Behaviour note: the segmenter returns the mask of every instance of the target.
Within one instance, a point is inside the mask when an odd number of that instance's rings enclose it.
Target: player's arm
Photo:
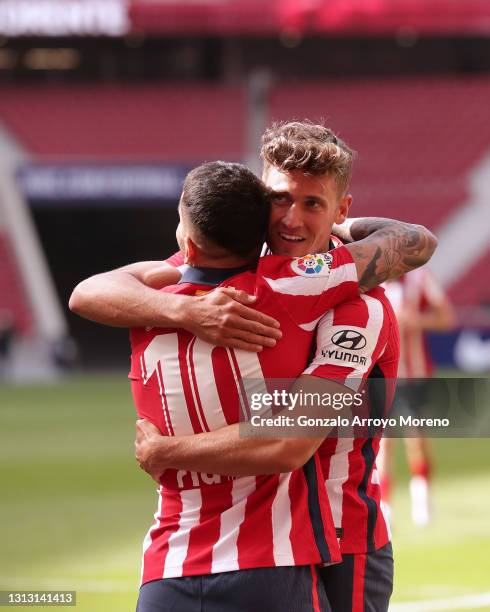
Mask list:
[[[141,262],[90,277],[76,286],[70,298],[69,306],[72,311],[80,316],[102,324],[119,327],[177,327],[186,329],[195,335],[212,344],[259,352],[264,346],[273,346],[280,337],[279,324],[275,319],[247,306],[254,303],[255,297],[231,288],[221,288],[199,297],[192,297],[162,292],[156,289],[179,282],[180,270],[163,262]]]
[[[428,230],[422,226],[389,219],[377,218],[360,218],[349,220],[339,226],[335,226],[335,234],[346,242],[355,241],[347,246],[355,262],[361,291],[365,292],[387,280],[397,278],[407,272],[423,265],[429,260],[437,246],[437,238]]]
[[[330,432],[331,428],[326,427],[312,432],[304,428],[274,427],[268,438],[247,437],[254,430],[250,423],[235,424],[210,432],[178,437],[164,437],[150,422],[139,420],[136,426],[135,454],[140,466],[156,480],[168,468],[180,469],[233,476],[248,476],[289,472],[302,466],[307,462]],[[346,387],[333,381],[321,380],[314,376],[302,375],[289,392],[318,392],[320,383],[322,393],[338,393],[351,392]],[[343,412],[328,410],[324,406],[308,407],[308,416],[323,417],[345,416]],[[280,414],[291,414],[286,410]],[[299,437],[279,437],[295,435]]]
[[[69,307],[75,313],[83,317],[99,323],[119,327],[172,325],[174,309],[168,307],[165,294],[152,288],[177,283],[181,276],[178,269],[161,262],[150,261],[136,263],[111,271],[92,276],[78,284],[73,291],[69,301]]]
[[[446,293],[435,277],[427,270],[420,270],[420,278],[418,282],[422,284],[422,291],[427,306],[422,310],[411,303],[408,297],[406,304],[402,311],[398,316],[400,325],[405,329],[415,329],[425,331],[443,332],[452,330],[455,326],[456,320],[454,309]]]
[[[454,310],[452,305],[445,295],[442,300],[437,302],[436,304],[430,305],[428,311],[419,313],[417,314],[416,322],[419,328],[425,331],[434,331],[439,332],[450,331],[455,328],[456,320]]]

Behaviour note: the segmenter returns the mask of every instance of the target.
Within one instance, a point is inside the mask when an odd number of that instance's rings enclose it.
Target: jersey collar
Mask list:
[[[178,284],[187,283],[195,284],[199,285],[216,286],[228,279],[236,275],[250,270],[250,265],[237,268],[218,268],[196,267],[188,267],[184,272]]]
[[[189,266],[184,272],[178,284],[187,283],[210,286],[216,286],[233,276],[237,275],[250,270],[250,266],[245,266],[237,268],[221,268],[193,267]],[[330,239],[328,248],[331,249],[335,248],[335,244]]]

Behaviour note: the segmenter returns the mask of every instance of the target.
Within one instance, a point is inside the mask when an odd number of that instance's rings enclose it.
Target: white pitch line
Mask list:
[[[476,609],[484,607],[490,604],[490,592],[468,595],[451,598],[426,600],[390,604],[389,612],[434,612],[450,610],[472,609]]]

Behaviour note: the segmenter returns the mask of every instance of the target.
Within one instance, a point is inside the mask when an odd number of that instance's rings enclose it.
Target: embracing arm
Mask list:
[[[389,219],[377,218],[361,218],[347,221],[343,224],[334,228],[334,234],[347,242],[357,241],[347,245],[356,265],[361,291],[367,291],[387,280],[396,278],[409,271],[424,265],[431,257],[437,246],[437,238],[428,230],[422,226]]]
[[[211,344],[259,352],[264,346],[272,347],[281,336],[277,321],[247,306],[253,303],[255,298],[241,291],[221,288],[201,297],[191,297],[160,292],[156,289],[177,282],[180,277],[178,270],[162,262],[141,262],[91,277],[81,282],[72,293],[69,304],[71,310],[80,316],[102,324],[123,327],[182,327]],[[425,263],[430,257],[436,246],[436,238],[423,227],[386,219],[367,219],[353,220],[346,235],[347,222],[335,229],[342,228],[341,238],[348,241],[353,239],[361,241],[347,246],[356,263],[361,288],[364,292],[390,278],[394,278]]]
[[[150,422],[139,420],[136,426],[135,454],[140,466],[157,481],[166,468],[182,469],[215,474],[222,474],[232,476],[245,476],[271,474],[293,471],[306,463],[318,448],[331,430],[325,427],[314,431],[295,427],[273,428],[269,438],[248,437],[247,432],[252,432],[253,427],[249,423],[233,424],[211,432],[185,436],[171,437],[163,436]],[[322,392],[335,393],[350,391],[338,383],[312,376],[302,375],[290,391],[294,392],[318,390],[320,384]],[[345,414],[338,410],[330,411],[324,406],[308,408],[308,416],[332,417]],[[294,432],[298,437],[280,437],[281,435],[290,436]]]
[[[148,262],[136,263],[111,271],[92,276],[78,284],[73,291],[69,301],[69,307],[75,313],[90,320],[107,325],[119,327],[148,326],[177,326],[186,297],[166,294],[153,288],[174,284],[180,279],[180,270],[161,262]]]
[[[231,288],[219,288],[203,296],[194,297],[163,292],[157,289],[179,282],[181,275],[178,269],[161,262],[142,262],[90,277],[76,286],[69,301],[69,308],[78,315],[98,323],[119,327],[181,327],[212,344],[258,352],[265,346],[273,346],[280,337],[279,324],[275,319],[247,306],[255,302],[255,297]]]
[[[289,472],[304,464],[315,451],[321,443],[322,439],[291,438],[261,439],[240,437],[240,424],[229,425],[213,432],[185,436],[173,437],[162,436],[155,427],[146,421],[138,421],[135,448],[136,457],[142,468],[156,480],[167,468],[182,469],[213,474],[220,474],[238,477]]]

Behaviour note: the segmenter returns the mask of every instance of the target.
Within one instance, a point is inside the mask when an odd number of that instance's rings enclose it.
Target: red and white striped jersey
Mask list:
[[[297,377],[306,366],[317,320],[330,308],[343,299],[352,300],[358,293],[356,269],[348,250],[341,248],[332,253],[294,259],[270,256],[261,259],[256,272],[244,272],[222,282],[220,286],[234,286],[257,296],[256,308],[280,320],[283,338],[275,348],[265,349],[259,354],[211,346],[182,329],[131,329],[132,362],[130,375],[134,399],[139,416],[150,420],[166,435],[185,435],[213,430],[241,420],[240,416],[250,414],[244,387],[244,379],[255,379],[254,392],[267,391],[266,378]],[[303,468],[288,474],[238,478],[168,469],[160,480],[158,511],[144,543],[142,582],[169,577],[204,574],[258,567],[338,562],[340,555],[322,477],[319,459],[316,455]],[[208,291],[218,284],[231,271],[190,268],[184,272],[181,283],[165,290],[193,295]]]
[[[383,390],[382,407],[372,405],[373,417],[385,416],[390,408],[393,400],[399,353],[399,342],[397,322],[392,308],[382,288],[377,288],[351,301],[340,304],[327,313],[320,321],[317,332],[317,347],[315,357],[304,373],[334,380],[356,391],[363,387],[368,377],[385,379],[384,383],[380,382]],[[389,527],[383,513],[378,475],[375,464],[381,438],[340,438],[327,438],[320,448],[319,453],[334,522],[339,538],[342,553],[367,553],[384,546],[390,539]]]
[[[445,300],[445,292],[428,268],[422,267],[408,273],[398,280],[385,283],[384,287],[395,312],[408,311],[417,313],[424,312],[432,304],[439,304]],[[432,376],[433,366],[428,346],[426,334],[422,329],[405,329],[401,325],[400,330],[400,360],[398,378],[426,378]]]

